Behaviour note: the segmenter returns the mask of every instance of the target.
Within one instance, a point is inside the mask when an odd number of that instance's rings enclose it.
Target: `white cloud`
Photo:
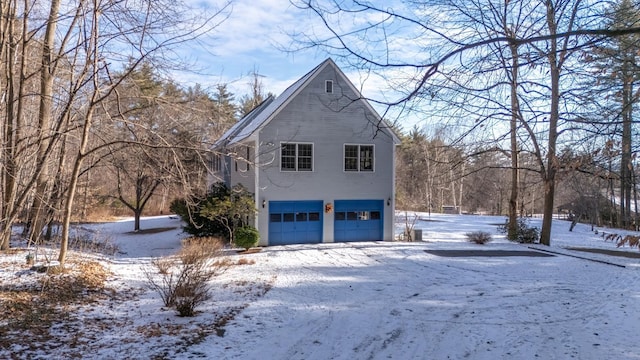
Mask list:
[[[321,37],[329,34],[327,29],[311,11],[298,9],[285,0],[235,0],[229,18],[216,29],[215,33],[204,37],[201,48],[190,48],[189,53],[199,66],[206,69],[205,74],[180,76],[182,79],[193,83],[197,82],[206,87],[214,88],[216,84],[225,83],[237,98],[250,91],[251,72],[255,70],[262,75],[264,90],[278,95],[299,78],[329,56],[320,48],[313,48],[309,50],[291,53],[281,50],[292,44],[291,33],[303,33]],[[405,72],[413,70],[390,68],[377,69],[377,73],[366,73],[343,67],[349,78],[366,97],[382,101],[394,101],[401,97],[398,84],[404,82],[414,74]],[[394,40],[388,44],[392,57],[391,62],[412,62],[421,61],[428,56],[424,49],[425,44],[416,41],[416,29],[399,27],[399,24],[393,23]],[[360,18],[342,18],[345,22],[339,25],[349,28],[362,25],[362,21],[373,22],[383,19],[379,14],[373,14]],[[356,38],[352,45],[375,54],[384,53],[386,50],[371,42],[366,43]],[[219,6],[219,2],[213,0],[194,2],[196,4],[208,4],[212,7]],[[382,113],[384,109],[380,106],[376,106]],[[340,66],[340,59],[336,59]]]

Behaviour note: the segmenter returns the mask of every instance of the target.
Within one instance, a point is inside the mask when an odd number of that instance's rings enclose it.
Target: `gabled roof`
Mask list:
[[[233,142],[237,142],[242,140],[251,134],[240,138],[245,131],[244,130],[251,124],[253,120],[267,108],[274,100],[274,96],[271,95],[242,118],[222,135],[214,144],[214,148],[223,147],[229,145]]]
[[[267,123],[292,99],[328,65],[333,66],[345,79],[354,92],[359,95],[360,93],[333,61],[330,57],[306,74],[286,89],[278,97],[274,98],[271,96],[264,101],[241,119],[220,138],[214,145],[214,147],[220,147],[229,146],[241,142],[250,136],[257,130]],[[399,138],[389,126],[388,129],[395,143],[399,143]],[[380,118],[376,111],[365,101],[371,112]]]

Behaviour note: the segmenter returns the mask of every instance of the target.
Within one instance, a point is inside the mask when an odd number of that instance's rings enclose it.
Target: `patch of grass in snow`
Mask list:
[[[38,358],[48,355],[59,358],[81,358],[117,347],[130,350],[151,344],[154,350],[148,354],[148,358],[170,358],[180,354],[191,354],[191,347],[214,335],[223,336],[228,323],[237,317],[244,309],[269,291],[275,279],[257,279],[241,267],[255,264],[256,260],[250,257],[234,255],[209,259],[206,264],[216,267],[215,262],[221,262],[234,273],[226,277],[212,280],[213,296],[201,309],[202,316],[197,320],[185,322],[171,316],[158,316],[158,312],[149,310],[154,302],[147,302],[147,289],[139,287],[139,282],[124,279],[116,266],[112,275],[99,261],[103,256],[71,251],[66,269],[58,273],[40,273],[30,270],[25,261],[26,249],[13,249],[0,255],[0,358],[9,358],[18,353],[20,358]],[[190,254],[181,253],[182,261],[189,261]],[[251,280],[243,280],[244,276],[238,278],[238,274],[246,274]],[[144,277],[137,278],[144,283]],[[163,314],[167,309],[159,309]]]
[[[78,306],[97,301],[104,293],[104,285],[109,273],[99,262],[85,262],[77,263],[70,261],[66,269],[43,273],[18,268],[19,277],[28,277],[17,282],[0,285],[0,348],[8,349],[12,346],[25,347],[32,349],[42,349],[47,347],[46,343],[55,338],[50,331],[53,325],[67,321],[74,316],[74,309]]]

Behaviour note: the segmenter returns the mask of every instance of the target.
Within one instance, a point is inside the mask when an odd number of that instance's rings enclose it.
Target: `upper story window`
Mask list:
[[[348,145],[344,144],[344,171],[353,171],[370,172],[374,171],[374,145]]]
[[[281,171],[312,171],[313,163],[313,144],[303,143],[281,143]]]
[[[222,160],[220,155],[218,154],[214,154],[212,158],[212,171],[215,172],[221,172],[222,168]]]
[[[333,93],[333,81],[331,80],[326,80],[325,83],[325,92],[328,93]]]
[[[250,151],[250,147],[248,146],[246,146],[246,170],[249,171],[250,169]]]

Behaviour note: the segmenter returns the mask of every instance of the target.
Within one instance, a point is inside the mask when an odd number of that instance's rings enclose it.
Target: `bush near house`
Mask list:
[[[194,236],[201,237],[223,237],[229,242],[233,242],[235,231],[246,225],[246,223],[256,212],[253,195],[240,185],[235,186],[230,190],[224,183],[218,182],[212,186],[206,196],[197,196],[187,199],[180,199],[173,201],[170,207],[171,211],[178,215],[185,222],[184,231]]]
[[[259,239],[259,234],[258,230],[249,226],[248,226],[237,229],[234,238],[234,244],[239,247],[243,248],[247,250],[258,245]]]

